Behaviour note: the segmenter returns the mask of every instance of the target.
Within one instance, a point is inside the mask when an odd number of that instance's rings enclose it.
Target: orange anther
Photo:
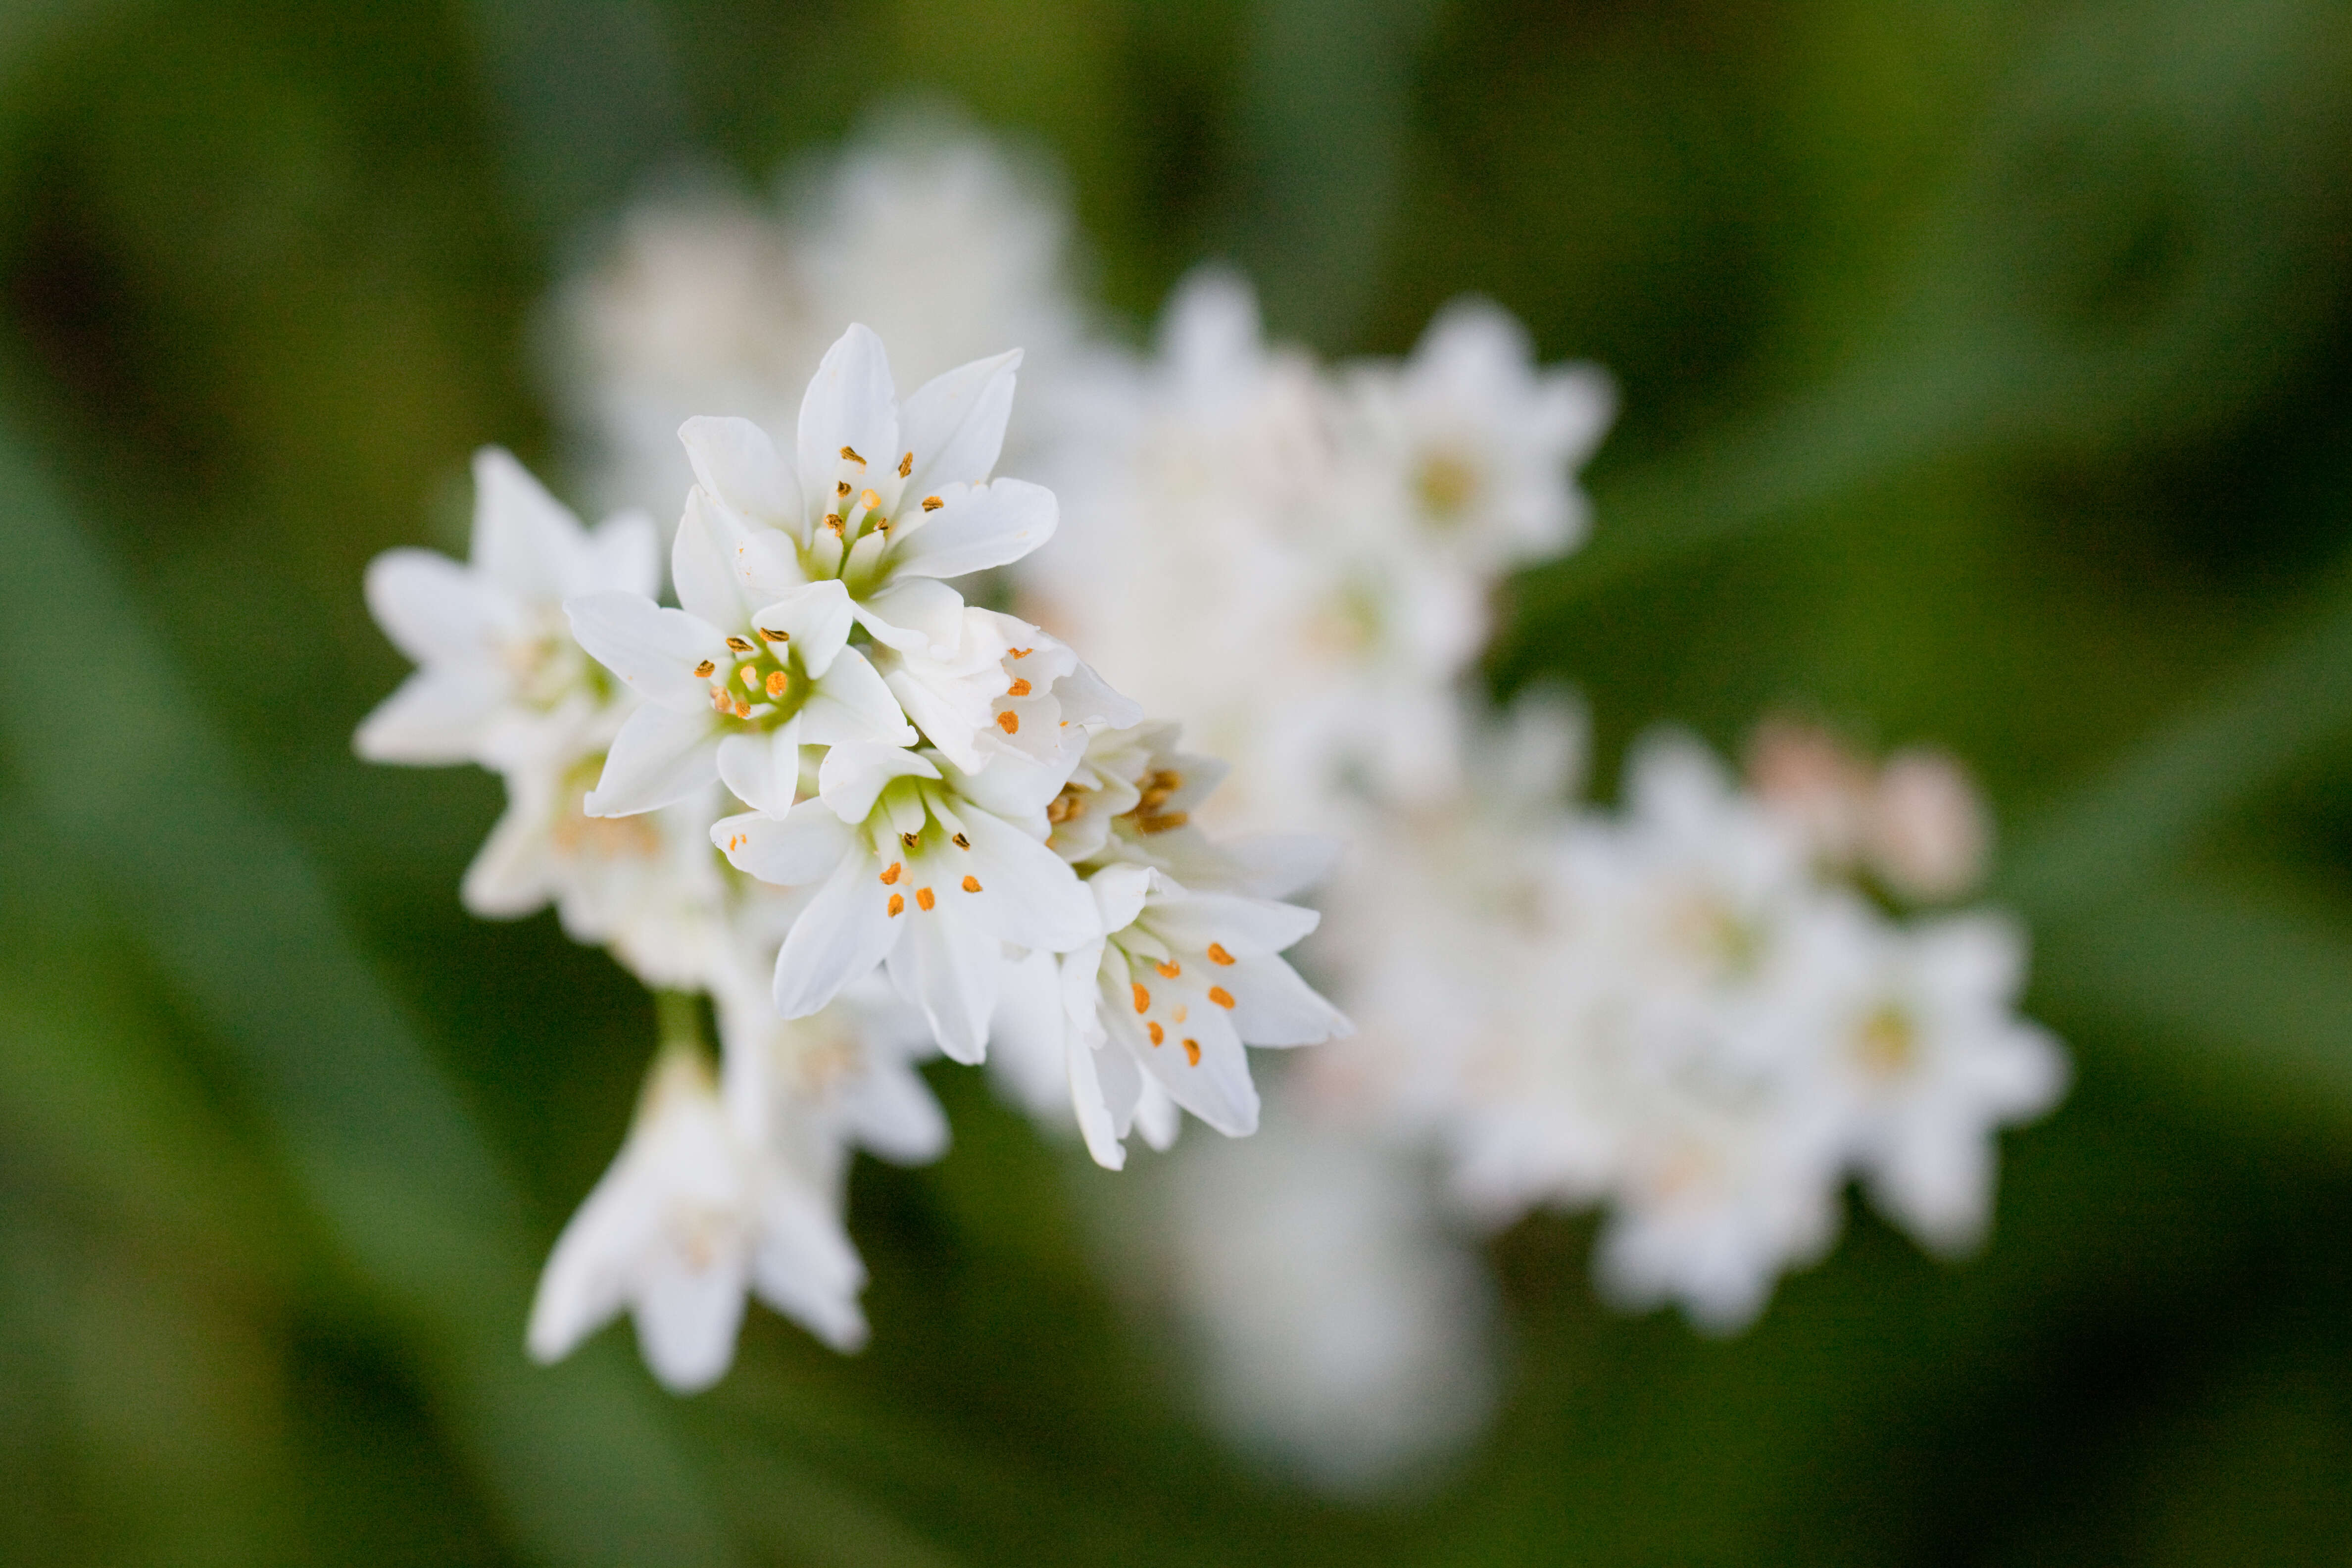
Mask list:
[[[967,893],[977,893],[982,890],[982,885],[976,877],[968,874],[961,879],[961,887]]]
[[[1139,983],[1132,983],[1132,993],[1135,1010],[1139,1014],[1148,1011],[1150,1004],[1150,993],[1146,987]]]
[[[1197,1040],[1188,1037],[1181,1041],[1189,1065],[1197,1067],[1200,1063],[1202,1056],[1201,1048]]]
[[[889,898],[887,905],[887,914],[893,918],[904,912],[905,901],[902,894],[893,893]]]
[[[886,885],[895,884],[902,873],[903,868],[900,862],[893,862],[887,868],[879,874],[879,880]]]
[[[1008,735],[1017,733],[1020,724],[1019,715],[1012,711],[1006,710],[996,715],[996,723]]]
[[[1237,962],[1233,955],[1219,943],[1212,942],[1206,950],[1207,955],[1213,963],[1229,966]]]
[[[934,908],[935,900],[933,890],[927,886],[917,890],[917,900],[922,910],[929,911]]]
[[[1221,986],[1212,986],[1208,992],[1208,998],[1217,1005],[1229,1010],[1235,1006],[1235,1000],[1230,993]]]

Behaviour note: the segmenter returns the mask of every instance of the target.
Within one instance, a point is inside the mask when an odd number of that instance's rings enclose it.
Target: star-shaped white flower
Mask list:
[[[967,364],[930,381],[899,404],[881,341],[862,325],[852,325],[827,353],[802,403],[794,452],[789,459],[757,425],[740,418],[696,418],[680,429],[703,501],[744,531],[773,542],[745,565],[755,579],[777,590],[796,582],[840,581],[860,625],[876,642],[905,650],[929,648],[961,601],[941,580],[1016,561],[1051,538],[1058,517],[1053,493],[1034,484],[990,477],[1001,449],[1014,390],[1019,351]]]
[[[982,1061],[1005,967],[1004,945],[1066,952],[1097,933],[1093,902],[1070,868],[1042,842],[1050,773],[963,773],[939,754],[868,743],[832,747],[819,770],[819,793],[780,816],[753,813],[723,819],[711,828],[712,839],[740,871],[778,886],[817,888],[782,944],[774,973],[774,1003],[784,1017],[805,1017],[885,962],[898,994],[922,1012],[943,1052],[960,1062]]]
[[[1994,1131],[2044,1112],[2063,1095],[2069,1072],[2057,1042],[2014,1011],[2024,973],[2024,940],[2013,923],[1991,914],[1945,917],[1907,929],[1895,927],[1858,902],[1849,902],[1813,935],[1814,960],[1822,971],[1823,1006],[1806,1020],[1821,1092],[1842,1110],[1853,1155],[1866,1173],[1875,1203],[1923,1244],[1947,1253],[1967,1249],[1980,1239],[1990,1215],[1994,1181]]]
[[[735,1133],[708,1069],[691,1051],[672,1047],[657,1059],[630,1135],[619,1155],[561,1236],[540,1282],[527,1334],[530,1352],[542,1363],[559,1360],[620,1310],[633,1311],[645,1360],[664,1385],[681,1394],[715,1383],[730,1363],[747,1289],[837,1349],[854,1349],[864,1341],[866,1328],[856,1300],[866,1274],[828,1197],[766,1150],[747,1146]]]
[[[591,816],[625,816],[667,805],[721,779],[748,805],[779,815],[790,808],[800,779],[800,747],[864,741],[904,745],[917,739],[879,675],[857,649],[847,646],[856,617],[846,590],[838,581],[790,583],[787,575],[760,570],[756,558],[781,553],[773,535],[757,535],[726,514],[702,503],[697,491],[673,544],[673,577],[683,608],[664,608],[643,595],[609,593],[572,599],[565,605],[582,647],[647,700],[614,736],[600,784],[586,804]]]
[[[1227,1136],[1245,1136],[1256,1127],[1259,1102],[1244,1047],[1286,1047],[1314,1043],[1353,1032],[1346,1018],[1277,955],[1313,930],[1320,918],[1311,910],[1236,893],[1192,891],[1150,866],[1116,864],[1096,871],[1087,882],[1106,934],[1072,952],[1060,964],[1061,1036],[1076,1116],[1093,1157],[1108,1169],[1124,1165],[1123,1143],[1150,1088]]]
[[[433,551],[403,548],[385,552],[371,563],[364,583],[368,607],[394,642],[420,667],[359,726],[353,746],[370,761],[428,764],[476,762],[493,766],[510,761],[546,722],[568,723],[608,700],[600,679],[572,638],[560,607],[568,597],[604,591],[646,595],[656,585],[655,530],[641,514],[616,515],[591,532],[506,452],[488,447],[475,456],[476,506],[470,563],[460,564]]]

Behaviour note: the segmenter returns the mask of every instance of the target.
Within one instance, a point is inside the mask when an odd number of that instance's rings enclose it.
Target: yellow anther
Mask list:
[[[902,894],[893,893],[888,900],[887,910],[888,916],[895,917],[902,913],[905,906],[905,900]]]
[[[982,890],[982,885],[975,876],[968,874],[961,879],[961,887],[967,893],[977,893]]]
[[[887,868],[879,874],[879,880],[886,885],[895,884],[902,874],[903,867],[900,862],[893,862]]]
[[[725,639],[728,647],[736,652],[744,653],[755,651],[755,645],[740,636],[730,635]]]
[[[1139,983],[1132,983],[1133,1004],[1136,1011],[1139,1014],[1148,1012],[1150,1003],[1150,997],[1148,989]]]
[[[1006,734],[1011,735],[1018,731],[1020,725],[1019,715],[1010,710],[1006,710],[996,714],[996,723]]]
[[[921,502],[921,509],[927,512],[940,509],[945,503],[938,495],[925,497]]]
[[[912,464],[912,453],[909,451],[903,456],[900,463],[898,468],[898,476],[903,479],[910,476]]]
[[[1235,1006],[1235,1000],[1230,993],[1221,986],[1212,986],[1208,992],[1208,998],[1218,1006],[1230,1010]]]
[[[881,504],[878,495],[875,490],[868,489],[860,492],[858,499],[859,504],[870,512],[878,511]]]
[[[1150,1043],[1156,1047],[1164,1043],[1165,1033],[1162,1026],[1155,1021],[1148,1023],[1148,1032]]]
[[[715,672],[715,662],[707,658],[698,663],[692,673],[698,678],[707,678]]]
[[[1233,955],[1219,943],[1212,942],[1206,949],[1207,955],[1213,963],[1229,966],[1237,962]]]
[[[1162,978],[1172,980],[1181,976],[1181,965],[1173,962],[1156,963],[1156,969]]]
[[[1033,688],[1028,679],[1016,678],[1009,688],[1008,695],[1015,698],[1025,697],[1031,694]]]
[[[934,908],[935,900],[933,890],[927,886],[917,890],[917,900],[922,910],[929,911]]]
[[[785,671],[776,670],[768,675],[765,681],[765,692],[772,699],[781,699],[789,689],[789,676]]]
[[[1200,1063],[1202,1055],[1197,1039],[1187,1037],[1181,1042],[1189,1065],[1197,1067]]]
[[[844,459],[855,462],[864,467],[866,461],[850,447],[845,445],[840,448],[840,457]]]

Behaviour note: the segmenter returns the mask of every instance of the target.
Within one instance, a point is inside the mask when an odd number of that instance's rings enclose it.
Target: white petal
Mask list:
[[[786,887],[812,884],[829,878],[852,848],[852,829],[816,801],[806,801],[781,817],[753,812],[722,818],[712,826],[709,837],[736,868],[761,881]]]
[[[962,634],[965,605],[960,593],[934,578],[905,577],[892,581],[857,605],[857,620],[877,642],[901,650],[927,652],[936,658],[946,658],[953,651]]]
[[[527,1344],[533,1358],[544,1363],[559,1360],[619,1311],[626,1299],[633,1270],[658,1231],[655,1194],[642,1180],[642,1163],[626,1144],[562,1230],[538,1284],[528,1326]]]
[[[734,631],[748,627],[752,610],[798,588],[806,579],[790,539],[775,530],[752,524],[698,488],[690,492],[673,547],[671,571],[682,607],[717,627]]]
[[[509,616],[507,601],[465,566],[432,551],[402,548],[383,552],[372,560],[363,577],[363,595],[371,613],[393,643],[414,663],[468,666],[487,661],[491,656],[487,641]]]
[[[1067,1050],[1067,1077],[1073,1107],[1088,1152],[1097,1164],[1113,1171],[1123,1169],[1126,1152],[1121,1140],[1127,1126],[1130,1125],[1134,1102],[1140,1087],[1140,1073],[1127,1052],[1115,1047],[1098,1050],[1084,1042],[1071,1041]],[[1124,1102],[1124,1108],[1114,1104],[1114,1090]]]
[[[1172,896],[1153,898],[1147,920],[1148,926],[1175,946],[1198,952],[1214,942],[1237,957],[1259,956],[1281,952],[1315,930],[1320,918],[1317,911],[1292,905],[1232,894],[1184,891]]]
[[[949,1147],[950,1130],[944,1112],[919,1073],[900,1062],[872,1065],[843,1107],[845,1121],[856,1143],[888,1162],[907,1165],[927,1163],[940,1157]]]
[[[819,769],[819,796],[845,823],[863,822],[871,813],[881,792],[892,780],[904,775],[940,779],[939,769],[919,754],[903,747],[867,742],[835,743],[825,756]]]
[[[479,760],[487,726],[502,706],[502,692],[480,673],[446,666],[415,670],[362,721],[352,738],[355,752],[365,761],[421,765],[442,765]]]
[[[806,1016],[828,1004],[847,985],[871,973],[898,940],[902,917],[890,917],[886,907],[888,889],[877,884],[880,868],[869,855],[853,852],[844,858],[792,928],[779,952],[774,975],[774,1000],[779,1012],[787,1019]]]
[[[1236,1002],[1230,1017],[1239,1037],[1253,1046],[1285,1047],[1310,1044],[1353,1034],[1353,1027],[1340,1012],[1299,977],[1287,963],[1275,956],[1242,958],[1226,971],[1221,983]]]
[[[1227,1136],[1246,1136],[1256,1130],[1260,1101],[1250,1075],[1245,1051],[1222,1010],[1213,1005],[1193,1007],[1182,1024],[1163,1020],[1166,1035],[1162,1045],[1151,1047],[1132,1012],[1123,1015],[1115,1028],[1147,1071],[1181,1108]],[[1200,1060],[1194,1062],[1183,1043],[1189,1039],[1200,1048]]]
[[[573,513],[556,500],[512,455],[501,448],[488,446],[477,451],[473,464],[476,495],[471,561],[488,581],[521,599],[545,601],[562,596],[572,565],[585,550],[586,535]]]
[[[1116,690],[1089,666],[1080,660],[1073,670],[1055,682],[1052,692],[1061,707],[1065,721],[1089,730],[1130,728],[1143,721],[1143,711],[1139,704]]]
[[[1057,952],[1072,951],[1101,933],[1095,900],[1066,863],[1044,844],[984,811],[963,813],[973,871],[992,900],[1003,938],[1020,946]]]
[[[1103,932],[1115,933],[1132,924],[1141,911],[1157,874],[1150,868],[1133,864],[1118,863],[1102,868],[1087,879],[1087,886],[1096,902]]]
[[[888,955],[889,976],[900,997],[922,1011],[942,1052],[955,1061],[973,1066],[984,1059],[989,1020],[996,1006],[1004,961],[1003,943],[989,922],[963,912],[953,891],[941,889],[942,896],[934,909],[926,911],[911,899],[901,920],[908,929]]]
[[[726,736],[719,743],[715,760],[719,776],[730,791],[755,812],[780,818],[792,807],[798,791],[800,745],[803,740],[801,720],[797,716],[773,731],[765,732],[740,731]]]
[[[630,816],[673,804],[718,781],[717,754],[719,737],[710,712],[683,713],[649,702],[631,715],[612,742],[597,787],[586,795],[583,811],[593,817]]]
[[[889,559],[892,572],[903,575],[947,578],[1016,561],[1045,543],[1056,530],[1057,506],[1053,492],[1018,479],[999,479],[982,488],[961,491],[952,486],[941,493],[946,503],[895,549]]]
[[[800,716],[806,742],[832,747],[855,742],[884,744],[901,748],[912,745],[919,738],[907,721],[890,689],[860,652],[850,648],[843,651],[809,699]]]
[[[951,484],[980,484],[989,479],[1000,452],[1013,398],[1021,352],[1017,349],[992,358],[972,362],[931,380],[908,398],[901,412],[901,446],[913,454],[913,467],[904,493],[915,499],[936,492]]]
[[[846,644],[855,622],[847,589],[836,579],[804,584],[754,611],[752,621],[758,627],[785,633],[801,664],[812,677],[824,678]]]
[[[884,348],[878,338],[862,324],[852,324],[826,353],[803,399],[797,430],[797,467],[806,514],[814,519],[831,509],[835,474],[843,468],[842,447],[853,448],[876,478],[896,467],[903,452],[898,437],[895,391]]]
[[[699,486],[746,519],[800,536],[805,531],[807,520],[796,475],[764,429],[749,420],[738,417],[698,416],[686,421],[678,433]]]
[[[514,919],[528,915],[543,907],[552,894],[554,881],[546,815],[535,803],[512,798],[466,871],[461,885],[461,902],[469,914],[487,919]]]
[[[751,1258],[752,1280],[761,1299],[835,1350],[846,1352],[861,1347],[867,1336],[866,1324],[856,1298],[866,1280],[866,1270],[835,1215],[812,1194],[776,1182],[763,1196],[760,1210],[761,1235]]]
[[[717,664],[731,660],[723,635],[709,624],[683,611],[657,606],[649,599],[625,593],[605,592],[565,601],[564,607],[576,639],[588,653],[651,701],[688,712],[709,712],[711,700],[706,679],[693,672],[706,661]]]
[[[627,592],[653,598],[659,591],[658,536],[652,520],[640,511],[617,514],[602,522],[590,535],[587,550],[569,574],[562,592],[565,598],[602,591]]]
[[[715,1384],[731,1363],[743,1310],[747,1280],[745,1258],[731,1250],[699,1268],[681,1267],[683,1260],[666,1251],[658,1254],[640,1289],[635,1312],[640,1351],[657,1381],[673,1393],[692,1394]]]

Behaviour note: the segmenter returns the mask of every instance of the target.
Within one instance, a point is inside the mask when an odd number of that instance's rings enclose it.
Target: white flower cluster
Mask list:
[[[1901,924],[1843,875],[1820,798],[1742,792],[1700,743],[1675,731],[1652,735],[1631,759],[1622,812],[1575,810],[1559,802],[1562,724],[1538,710],[1488,742],[1479,795],[1444,811],[1399,818],[1378,876],[1351,877],[1332,893],[1340,992],[1369,1023],[1365,1049],[1320,1079],[1325,1102],[1367,1110],[1441,1147],[1465,1212],[1499,1225],[1538,1205],[1608,1206],[1599,1260],[1603,1285],[1630,1307],[1677,1300],[1704,1327],[1728,1331],[1755,1317],[1782,1269],[1817,1258],[1835,1235],[1845,1173],[1858,1172],[1889,1216],[1939,1251],[1968,1247],[1985,1228],[1992,1184],[1990,1131],[2046,1110],[2064,1085],[2063,1058],[2045,1035],[2013,1014],[2022,977],[2022,940],[2011,921],[1985,912]],[[1925,759],[1891,767],[1879,795],[1900,816]],[[1949,825],[1920,830],[1949,841]]]
[[[1188,817],[1222,775],[1034,625],[966,603],[949,580],[1020,559],[1055,532],[1052,492],[993,474],[1013,397],[1017,352],[950,370],[899,402],[880,340],[855,324],[825,353],[801,405],[789,454],[745,418],[689,418],[680,432],[694,478],[669,557],[676,607],[658,605],[651,524],[623,516],[589,533],[503,452],[479,458],[473,562],[394,550],[370,569],[370,606],[419,670],[359,729],[360,752],[379,761],[482,763],[506,779],[510,806],[464,883],[470,909],[515,916],[553,902],[574,939],[605,945],[651,987],[712,997],[724,1056],[718,1074],[680,1028],[657,1058],[627,1145],[556,1245],[529,1331],[534,1354],[557,1358],[625,1306],[634,1310],[648,1364],[672,1388],[701,1387],[727,1368],[747,1289],[843,1349],[863,1340],[862,1269],[841,1225],[844,1163],[853,1145],[903,1161],[935,1157],[948,1130],[910,1063],[931,1050],[977,1063],[998,1030],[1055,1062],[1095,1156],[1116,1168],[1133,1126],[1164,1142],[1182,1110],[1234,1136],[1254,1131],[1259,1110],[1244,1046],[1299,1046],[1349,1028],[1280,957],[1318,918],[1277,898],[1324,859],[1290,842],[1213,844]]]
[[[1204,1143],[1172,1163],[1162,1260],[1211,1362],[1215,1404],[1238,1432],[1349,1485],[1430,1452],[1484,1405],[1472,1310],[1445,1311],[1466,1238],[1538,1205],[1603,1206],[1602,1283],[1628,1305],[1676,1300],[1707,1328],[1734,1329],[1759,1311],[1779,1275],[1830,1245],[1849,1173],[1927,1246],[1966,1246],[1990,1212],[1995,1131],[2052,1104],[2066,1075],[2056,1046],[2015,1014],[2023,938],[1997,914],[1897,918],[1891,910],[1957,899],[1976,883],[1989,833],[1966,776],[1937,754],[1908,752],[1874,769],[1801,726],[1768,726],[1743,790],[1692,740],[1664,733],[1637,750],[1619,811],[1571,805],[1583,749],[1573,710],[1526,704],[1499,730],[1470,678],[1507,572],[1575,547],[1589,521],[1574,477],[1612,417],[1610,384],[1591,368],[1540,366],[1524,331],[1495,305],[1466,300],[1442,310],[1408,359],[1330,365],[1265,343],[1246,283],[1211,270],[1180,287],[1149,353],[1088,338],[1062,253],[1068,220],[982,145],[899,142],[849,152],[782,220],[642,218],[618,261],[572,294],[599,448],[624,456],[644,446],[641,406],[774,408],[803,373],[802,317],[856,312],[871,279],[905,301],[914,353],[947,364],[973,332],[1051,345],[1028,365],[1027,465],[1062,500],[1056,548],[1013,564],[1017,611],[1077,647],[1148,710],[1183,713],[1192,742],[1234,763],[1229,785],[1157,731],[1119,728],[1074,685],[1064,715],[1101,724],[1044,809],[1052,847],[1084,870],[1111,844],[1128,868],[1090,878],[1106,938],[1013,964],[1000,983],[992,1058],[1015,1099],[1066,1126],[1076,1068],[1079,1130],[1106,1163],[1129,1127],[1164,1145],[1181,1106],[1234,1131],[1213,1071],[1178,1084],[1155,1072],[1177,1028],[1252,960],[1215,922],[1271,952],[1308,921],[1200,899],[1282,899],[1322,868],[1302,829],[1351,840],[1307,959],[1366,1033],[1345,1051],[1319,1052],[1259,1146]],[[1284,969],[1226,1015],[1255,1044],[1332,1029],[1336,1018]],[[736,850],[740,864],[799,852],[815,831],[768,825]],[[969,765],[932,737],[940,777],[906,787],[960,789]],[[885,682],[929,738],[928,722],[897,663]],[[1431,1165],[1444,1174],[1422,1205],[1396,1200]],[[1351,1351],[1323,1355],[1344,1301]],[[1208,851],[1201,826],[1253,835]],[[1235,1193],[1255,1194],[1252,1226],[1234,1225]]]

